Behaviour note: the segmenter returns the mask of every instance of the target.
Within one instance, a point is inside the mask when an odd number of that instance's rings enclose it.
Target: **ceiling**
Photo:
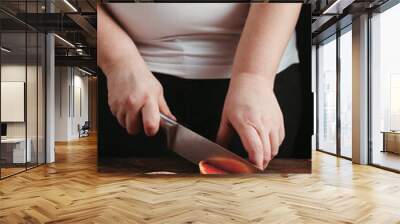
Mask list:
[[[49,32],[56,33],[58,37],[55,38],[56,65],[59,63],[73,66],[80,61],[84,62],[86,66],[96,68],[96,0],[47,0],[47,5],[45,0],[0,0],[0,21],[2,46],[12,51],[8,53],[2,52],[2,60],[17,61],[25,61],[26,56],[28,59],[36,57],[38,51],[42,50],[44,44],[37,44],[36,36],[39,33]],[[44,40],[42,35],[38,40]]]
[[[60,12],[75,12],[68,4],[69,3],[76,9],[80,12],[96,12],[96,0],[66,0],[68,1],[60,0],[47,0],[48,3],[47,6],[52,8],[52,11],[57,13]],[[22,13],[20,12],[37,13],[46,13],[46,0],[1,0],[0,7],[7,8],[11,11],[16,12]],[[47,13],[51,10],[47,9]]]
[[[318,43],[326,39],[336,33],[336,31],[344,28],[352,23],[353,18],[367,12],[371,12],[378,8],[391,0],[314,0],[312,2],[313,8],[313,12],[312,35],[314,44]]]
[[[1,33],[1,42],[3,47],[11,51],[6,53],[7,52],[2,51],[1,58],[3,62],[24,63],[26,60],[30,61],[32,60],[36,61],[37,55],[44,55],[40,54],[44,49],[44,43],[43,39],[44,35],[36,33],[27,33],[27,35],[24,33]]]

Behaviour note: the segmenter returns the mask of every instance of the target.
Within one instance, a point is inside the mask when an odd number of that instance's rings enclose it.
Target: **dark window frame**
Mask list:
[[[320,41],[316,45],[316,52],[315,50],[316,56],[316,124],[317,122],[316,129],[316,150],[321,152],[342,158],[348,160],[352,160],[352,158],[342,155],[341,144],[341,129],[340,106],[341,100],[340,93],[341,71],[340,60],[341,62],[340,53],[340,47],[341,37],[348,32],[352,32],[352,23],[351,23],[340,29],[338,29],[335,33]],[[334,153],[324,150],[319,147],[319,112],[320,108],[318,105],[320,95],[319,90],[319,75],[320,77],[319,70],[319,50],[320,46],[328,43],[332,41],[336,41],[336,102],[336,152]]]

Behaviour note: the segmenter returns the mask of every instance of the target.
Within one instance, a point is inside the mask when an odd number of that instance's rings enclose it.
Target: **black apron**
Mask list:
[[[176,117],[178,121],[194,131],[214,141],[217,133],[225,98],[229,84],[229,79],[214,79],[200,80],[184,79],[165,74],[154,73],[155,77],[159,80],[164,89],[164,96],[171,111]],[[117,120],[112,114],[107,102],[107,88],[105,74],[99,74],[99,117],[98,146],[99,158],[120,157],[155,157],[174,156],[166,147],[166,143],[164,133],[160,130],[156,136],[148,137],[142,132],[136,135],[129,135],[124,128],[120,126]],[[305,140],[301,128],[301,122],[304,115],[303,104],[305,90],[303,85],[301,72],[299,64],[293,64],[277,75],[275,80],[274,91],[282,111],[284,119],[285,133],[285,138],[281,146],[277,157],[286,158],[310,158],[308,151],[311,151],[310,147],[307,147],[309,141]],[[238,134],[233,139],[229,149],[234,152],[244,157],[247,157],[247,153],[241,143]]]

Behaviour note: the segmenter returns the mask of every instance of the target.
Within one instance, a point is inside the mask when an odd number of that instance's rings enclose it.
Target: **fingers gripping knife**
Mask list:
[[[246,168],[249,173],[257,173],[261,171],[248,161],[219,145],[196,133],[164,115],[165,114],[161,114],[161,119],[160,123],[161,127],[165,132],[167,140],[167,147],[182,157],[188,160],[197,165],[201,161],[210,161],[224,159],[233,160],[237,163]]]

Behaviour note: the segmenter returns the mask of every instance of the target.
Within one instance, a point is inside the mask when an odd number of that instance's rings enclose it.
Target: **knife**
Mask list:
[[[188,160],[197,165],[203,160],[207,161],[211,161],[215,159],[223,158],[233,160],[247,168],[250,173],[256,173],[261,172],[261,170],[248,161],[219,145],[198,134],[175,121],[169,118],[165,114],[160,114],[160,124],[161,128],[165,131],[167,140],[167,148],[173,151],[182,157]]]

